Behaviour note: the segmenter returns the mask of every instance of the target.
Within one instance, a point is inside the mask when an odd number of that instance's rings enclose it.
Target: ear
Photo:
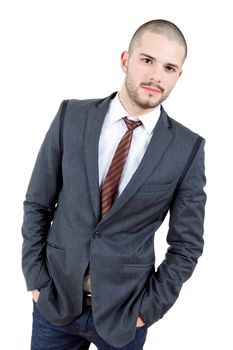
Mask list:
[[[181,70],[179,73],[179,77],[182,75],[183,71]]]
[[[128,65],[129,55],[127,51],[123,51],[125,52],[122,52],[121,57],[121,67],[124,73],[125,72],[126,74],[128,67]]]

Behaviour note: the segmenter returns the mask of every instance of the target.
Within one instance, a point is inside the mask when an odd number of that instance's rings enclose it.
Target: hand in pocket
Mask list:
[[[136,327],[141,327],[145,325],[145,323],[143,319],[139,316],[138,315],[137,324],[136,322]]]
[[[36,303],[37,303],[40,293],[37,289],[31,291],[32,293],[32,297],[35,302]]]

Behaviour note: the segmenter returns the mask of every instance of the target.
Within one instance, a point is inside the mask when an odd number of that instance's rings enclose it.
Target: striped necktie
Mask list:
[[[117,192],[121,176],[125,165],[132,139],[134,129],[143,123],[140,121],[134,121],[130,120],[125,117],[124,120],[128,129],[120,141],[116,150],[110,166],[106,177],[102,186],[100,194],[101,202],[101,218],[108,212],[112,205]]]

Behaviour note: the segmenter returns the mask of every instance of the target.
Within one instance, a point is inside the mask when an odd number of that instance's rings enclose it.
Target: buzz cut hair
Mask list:
[[[135,48],[136,47],[140,44],[140,40],[145,32],[149,32],[162,35],[166,37],[170,40],[175,41],[182,45],[185,49],[185,53],[183,61],[184,61],[187,55],[187,44],[184,36],[179,28],[173,23],[169,21],[162,19],[156,19],[147,22],[143,24],[136,30],[131,39],[128,50],[129,55],[132,53]]]

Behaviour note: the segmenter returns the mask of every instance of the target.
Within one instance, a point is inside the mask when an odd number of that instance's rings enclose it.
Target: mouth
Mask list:
[[[160,88],[152,86],[146,85],[141,85],[142,89],[147,93],[151,95],[157,95],[162,93],[162,90]]]

